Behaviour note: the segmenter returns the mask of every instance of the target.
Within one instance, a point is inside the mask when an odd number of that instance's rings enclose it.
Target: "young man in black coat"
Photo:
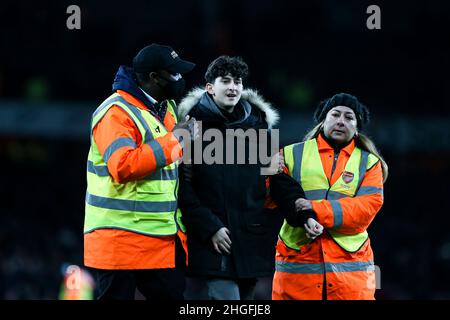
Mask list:
[[[248,66],[241,58],[235,57],[221,56],[210,64],[205,75],[206,87],[193,89],[179,105],[179,114],[183,119],[187,114],[195,118],[201,125],[204,140],[213,142],[207,143],[197,140],[193,144],[202,143],[202,148],[192,147],[194,156],[189,160],[184,157],[184,164],[180,166],[179,206],[182,211],[188,239],[188,273],[187,290],[185,295],[187,299],[253,299],[257,278],[273,275],[274,255],[274,240],[273,224],[280,219],[264,208],[266,190],[265,177],[261,170],[263,164],[258,156],[258,161],[252,161],[262,145],[270,157],[270,130],[278,119],[278,113],[253,90],[243,90],[243,82],[248,73]],[[227,144],[234,139],[234,145]]]

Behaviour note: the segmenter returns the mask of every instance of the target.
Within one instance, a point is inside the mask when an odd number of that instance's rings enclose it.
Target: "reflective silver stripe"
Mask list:
[[[328,200],[335,200],[347,197],[350,197],[346,194],[345,194],[338,192],[330,190],[327,197]]]
[[[280,261],[276,261],[275,266],[276,271],[289,273],[302,274],[323,274],[324,272],[335,273],[351,272],[362,271],[375,271],[374,261],[363,262],[361,261],[349,262],[333,263],[327,262],[323,264],[321,263],[300,263]]]
[[[175,116],[175,120],[178,121],[178,108],[174,100],[172,105],[172,100],[169,101],[167,101],[167,104],[171,106],[174,114]],[[168,105],[167,108],[169,107]]]
[[[330,192],[326,189],[316,189],[318,190],[313,190],[305,191],[305,194],[308,200],[320,200],[325,199],[326,196],[328,200],[335,200],[340,199],[346,197],[350,197],[346,194],[330,190]],[[327,196],[327,191],[328,191],[328,195]]]
[[[293,146],[293,159],[294,157],[293,166],[294,166],[293,171],[293,178],[300,183],[301,183],[301,167],[303,152],[304,147],[304,143],[300,143]]]
[[[109,176],[109,172],[107,166],[94,166],[93,162],[92,161],[88,161],[87,164],[87,171],[95,174],[102,177],[105,176]]]
[[[167,169],[163,170],[158,170],[154,173],[144,178],[144,180],[176,180],[178,177],[178,169]]]
[[[343,219],[342,212],[342,208],[340,203],[336,200],[330,200],[330,203],[332,207],[334,220],[333,223],[333,228],[338,228],[342,226]]]
[[[97,207],[108,209],[129,211],[134,212],[172,212],[176,210],[177,206],[177,201],[165,201],[161,202],[143,201],[139,201],[119,199],[113,199],[92,195],[88,193],[86,195],[86,202],[90,205]]]
[[[90,128],[91,126],[90,135],[90,139],[92,142],[93,126],[93,121],[95,116],[99,113],[106,107],[111,104],[117,102],[122,102],[123,99],[119,96],[115,96],[117,97],[110,98],[105,101],[96,109],[91,118]],[[100,119],[96,122],[98,123],[100,120]]]
[[[153,135],[147,122],[146,122],[138,108],[126,101],[123,97],[119,96],[107,100],[95,111],[93,117],[104,108],[108,105],[114,102],[120,102],[126,105],[130,110],[138,119],[143,127],[144,127],[145,133],[145,139],[144,143],[148,143],[147,142],[152,140],[153,139]],[[120,107],[119,105],[116,106]]]
[[[103,156],[103,157],[106,163],[114,152],[121,148],[125,146],[129,146],[134,148],[136,147],[136,143],[135,142],[132,138],[122,137],[113,141],[107,148]]]
[[[156,159],[157,164],[157,168],[161,168],[165,166],[166,166],[166,159],[162,148],[160,144],[157,140],[153,140],[148,143],[148,144],[151,148],[153,151],[154,155]]]
[[[327,190],[325,189],[320,189],[316,190],[313,190],[305,191],[305,194],[308,200],[318,200],[325,199],[326,194]],[[362,187],[361,187],[356,196],[372,194],[382,194],[383,196],[383,188],[380,188],[368,186],[364,186]],[[328,193],[327,200],[336,200],[341,199],[346,197],[350,197],[349,195],[342,193],[330,190]]]
[[[126,102],[125,103],[130,109],[133,113],[139,120],[144,128],[145,132],[145,139],[143,143],[147,143],[153,140],[153,135],[147,122],[143,117],[141,113],[138,109],[138,108]]]
[[[128,115],[128,111],[126,110],[121,106],[116,103],[116,102],[120,102],[123,104],[127,105],[131,111],[135,114],[135,109],[137,108],[128,103],[125,99],[120,96],[116,96],[118,97],[111,98],[103,102],[97,109],[92,116],[91,121],[90,140],[93,141],[93,123],[94,117],[106,107],[109,105],[114,104],[118,107],[125,111]],[[130,115],[130,118],[135,124],[138,129],[138,125],[135,120]],[[100,122],[101,118],[97,120],[97,123]],[[106,112],[105,114],[101,117],[105,116]]]
[[[361,150],[361,157],[359,171],[359,178],[358,185],[356,189],[358,191],[356,192],[357,194],[359,189],[364,178],[368,162],[368,158],[369,154],[367,151]]]
[[[305,195],[308,200],[320,200],[325,199],[327,190],[325,189],[316,189],[318,190],[313,190],[305,191]]]
[[[306,274],[323,274],[324,272],[324,265],[321,263],[298,263],[282,261],[275,261],[275,270],[279,272],[293,273]]]
[[[87,234],[99,229],[112,229],[121,230],[130,231],[134,233],[145,235],[156,236],[161,236],[161,234],[156,234],[150,233],[140,232],[136,230],[131,230],[131,229],[114,226],[99,226],[101,227],[96,227],[86,231],[82,234]],[[173,235],[177,233],[172,233],[170,234],[166,234],[169,235]]]
[[[383,188],[381,188],[370,186],[361,186],[356,196],[366,195],[375,194],[379,194],[383,195]]]
[[[118,96],[108,99],[101,104],[96,110],[93,114],[92,118],[93,118],[104,109],[104,108],[112,103],[119,102],[124,102],[124,100],[121,96]]]
[[[331,263],[325,263],[325,266],[326,272],[340,273],[345,272],[366,271],[374,271],[375,269],[374,263],[375,262],[371,261],[366,262],[356,261],[357,262],[353,262]]]

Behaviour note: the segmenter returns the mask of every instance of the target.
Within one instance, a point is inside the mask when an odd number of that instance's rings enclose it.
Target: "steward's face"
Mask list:
[[[212,95],[214,100],[219,107],[228,111],[232,110],[239,100],[240,100],[243,88],[242,79],[240,78],[234,78],[230,75],[225,76],[216,78],[213,84],[208,84],[207,87],[208,93]]]
[[[351,108],[344,106],[336,106],[328,112],[324,122],[324,126],[323,130],[326,137],[334,141],[338,144],[348,143],[354,136],[356,132],[357,128],[357,120],[354,112]]]

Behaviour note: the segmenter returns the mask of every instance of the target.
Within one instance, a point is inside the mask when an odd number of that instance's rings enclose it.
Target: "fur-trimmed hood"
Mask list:
[[[246,89],[242,91],[241,100],[247,101],[249,103],[253,106],[261,110],[265,115],[265,119],[267,123],[269,128],[271,128],[277,124],[279,119],[279,114],[277,110],[273,108],[271,104],[264,100],[262,96],[260,96],[256,90]],[[182,100],[178,106],[178,115],[180,119],[184,119],[185,116],[190,112],[192,108],[198,104],[206,92],[204,88],[196,87],[189,92]],[[214,104],[214,105],[217,110],[213,109],[209,111],[216,113],[220,116],[220,112]]]

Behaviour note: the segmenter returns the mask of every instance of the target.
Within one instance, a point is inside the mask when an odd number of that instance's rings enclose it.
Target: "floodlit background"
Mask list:
[[[232,0],[139,1],[116,3],[112,1],[4,1],[0,5],[0,198],[0,299],[57,299],[66,265],[82,265],[83,247],[82,231],[84,215],[85,171],[89,140],[89,117],[98,105],[110,94],[113,78],[120,64],[129,64],[137,51],[153,42],[172,46],[182,58],[195,62],[198,66],[186,77],[188,89],[204,84],[203,75],[208,64],[220,54],[241,55],[250,66],[250,76],[245,86],[255,88],[281,112],[281,146],[298,141],[312,125],[312,115],[319,101],[339,92],[352,93],[370,108],[372,121],[366,132],[373,138],[390,167],[390,176],[385,186],[385,204],[369,229],[376,262],[381,271],[381,288],[375,296],[379,299],[450,299],[450,211],[448,207],[450,168],[450,79],[448,75],[450,56],[450,1],[334,1],[330,0],[308,1]],[[68,30],[66,8],[73,3],[81,8],[81,30]],[[367,30],[367,6],[377,4],[381,9],[381,30]],[[270,298],[270,279],[261,279],[257,298]]]

